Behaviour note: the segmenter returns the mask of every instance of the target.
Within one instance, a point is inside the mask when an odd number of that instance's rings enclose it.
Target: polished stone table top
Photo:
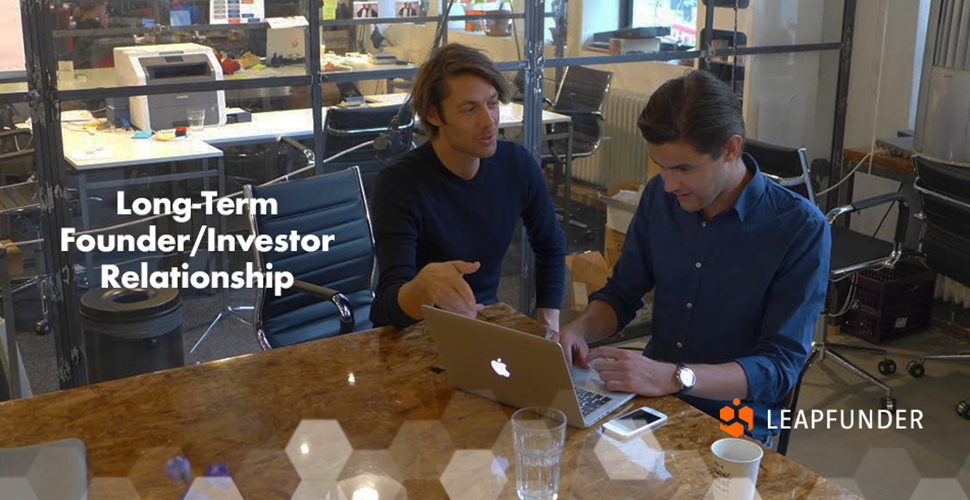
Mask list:
[[[452,389],[437,362],[435,348],[422,323],[402,332],[387,328],[126,379],[0,404],[0,447],[22,446],[65,438],[79,438],[86,444],[90,499],[173,499],[177,498],[256,499],[484,498],[516,498],[514,457],[509,419],[514,409]],[[668,423],[653,433],[622,444],[594,429],[568,429],[559,499],[605,499],[619,498],[702,499],[712,484],[710,444],[727,435],[719,429],[718,421],[671,396],[657,399],[635,398],[626,408],[647,404],[669,415]],[[761,499],[854,499],[859,498],[783,456],[767,450],[761,464],[757,489]],[[503,304],[482,311],[483,318],[534,333],[542,332],[536,324]],[[164,474],[167,459],[184,455],[191,463],[194,480],[178,484]],[[221,462],[227,465],[233,479],[202,477],[208,465]],[[252,334],[241,327],[239,335]]]

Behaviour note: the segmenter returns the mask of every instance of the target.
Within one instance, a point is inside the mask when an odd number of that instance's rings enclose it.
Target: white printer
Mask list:
[[[124,47],[114,49],[115,70],[119,84],[125,86],[133,86],[166,83],[180,83],[223,80],[222,68],[212,49],[198,44],[184,43],[163,45]],[[206,108],[205,125],[221,125],[226,123],[225,91],[206,91],[129,97],[131,124],[142,130],[164,130],[187,124],[187,109]]]

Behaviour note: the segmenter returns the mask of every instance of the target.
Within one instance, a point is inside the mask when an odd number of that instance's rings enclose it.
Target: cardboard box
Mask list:
[[[587,307],[589,295],[603,287],[608,279],[610,271],[604,258],[600,252],[585,252],[566,256],[566,265],[571,275],[570,298],[571,296],[570,308],[581,313]]]
[[[609,270],[612,271],[621,254],[626,235],[622,232],[616,231],[607,227],[604,234],[604,256]]]
[[[611,271],[621,253],[626,234],[645,186],[639,184],[634,181],[620,181],[609,184],[607,191],[607,196],[601,196],[601,201],[606,205],[607,217],[604,238],[604,255],[608,266]]]
[[[610,276],[622,252],[628,229],[645,187],[634,181],[620,181],[609,184],[607,191],[608,196],[601,197],[607,208],[607,220],[604,235],[604,255]],[[644,295],[645,307],[638,311],[636,318],[630,322],[630,326],[651,321],[652,315],[653,290]]]
[[[23,277],[24,270],[23,267],[23,260],[22,253],[19,247],[15,246],[10,246],[13,242],[9,239],[2,240],[2,244],[7,247],[7,255],[8,271],[11,278],[18,278]]]

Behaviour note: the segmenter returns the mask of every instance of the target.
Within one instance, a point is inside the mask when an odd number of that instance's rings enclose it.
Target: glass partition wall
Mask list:
[[[501,130],[504,138],[522,143],[541,165],[567,239],[567,255],[599,255],[607,273],[622,247],[624,214],[609,199],[631,197],[655,174],[635,121],[651,93],[663,82],[696,67],[712,71],[733,85],[743,103],[750,137],[788,146],[806,147],[824,183],[838,175],[844,107],[848,44],[826,26],[851,24],[856,2],[774,1],[561,0],[504,2],[291,0],[131,1],[57,3],[21,2],[25,73],[0,80],[0,126],[24,135],[0,143],[25,152],[26,165],[0,164],[4,189],[24,183],[33,195],[33,211],[7,214],[3,225],[8,276],[3,282],[3,310],[29,380],[17,395],[47,392],[127,375],[109,370],[114,360],[98,355],[91,339],[99,318],[81,304],[84,294],[101,286],[105,265],[121,271],[181,268],[188,271],[241,270],[254,261],[250,252],[100,251],[79,243],[78,234],[160,238],[194,237],[209,227],[225,234],[249,234],[248,220],[238,216],[157,217],[150,220],[130,209],[135,199],[204,201],[207,192],[230,196],[247,186],[332,172],[348,165],[326,160],[341,151],[325,146],[325,110],[366,100],[402,99],[435,43],[460,43],[485,50],[509,79],[517,119]],[[179,343],[159,343],[172,366],[205,362],[260,350],[252,324],[253,291],[180,287]],[[521,230],[507,253],[498,297],[528,314],[534,308],[533,256]],[[590,276],[566,273],[563,323],[584,306]],[[636,336],[649,332],[649,310],[623,335]],[[177,138],[171,128],[186,125],[188,139]],[[156,130],[155,138],[135,139],[139,131]],[[426,140],[416,132],[415,145]]]

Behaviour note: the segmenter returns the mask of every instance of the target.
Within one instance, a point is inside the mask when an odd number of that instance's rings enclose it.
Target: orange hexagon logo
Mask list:
[[[744,426],[742,422],[747,424],[749,431],[753,429],[753,410],[746,406],[740,406],[741,402],[739,398],[735,398],[732,403],[734,407],[726,406],[720,410],[719,414],[721,422],[720,429],[726,432],[733,437],[738,438],[744,433]],[[735,414],[737,414],[737,418],[740,422],[735,419]],[[738,407],[736,412],[735,407]]]

